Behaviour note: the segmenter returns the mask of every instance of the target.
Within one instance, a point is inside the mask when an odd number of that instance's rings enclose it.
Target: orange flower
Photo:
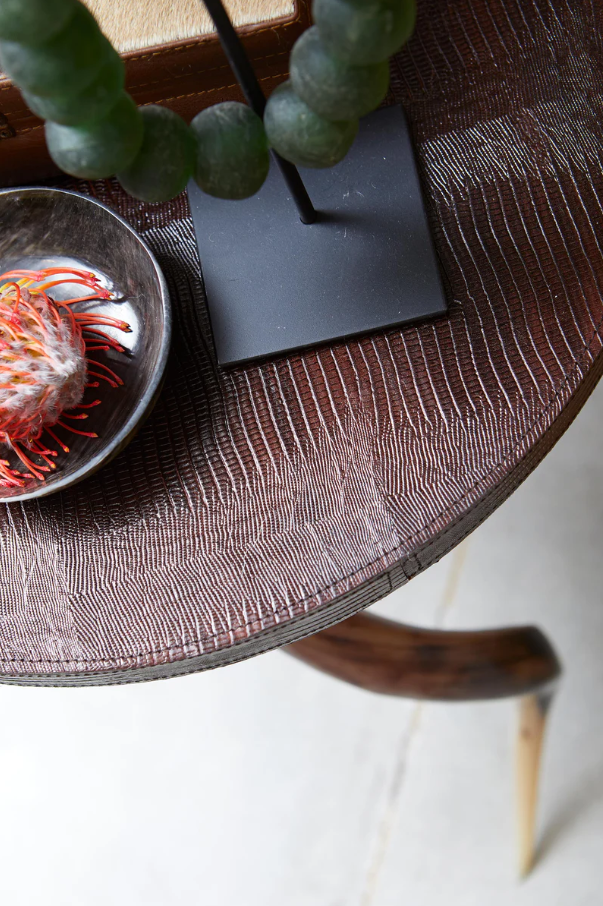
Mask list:
[[[0,485],[6,487],[24,486],[27,480],[44,480],[44,474],[56,468],[57,451],[47,446],[42,439],[44,432],[67,453],[69,449],[51,429],[58,426],[74,434],[95,438],[95,433],[78,430],[61,419],[84,420],[89,415],[82,411],[100,404],[100,399],[84,405],[82,401],[86,387],[98,387],[101,379],[115,388],[124,382],[109,368],[89,355],[94,351],[124,351],[117,341],[100,328],[108,326],[127,332],[131,330],[125,322],[89,311],[75,311],[73,306],[81,302],[109,299],[111,294],[102,287],[94,274],[83,270],[55,267],[38,271],[14,270],[0,275],[0,441],[12,450],[28,470],[24,473],[16,471],[6,459],[0,460]],[[64,301],[55,300],[47,293],[53,286],[80,284],[89,290],[88,294]],[[42,464],[33,461],[32,457],[41,460]]]

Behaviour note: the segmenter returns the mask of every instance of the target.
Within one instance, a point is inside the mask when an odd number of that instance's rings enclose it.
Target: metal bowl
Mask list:
[[[72,192],[45,188],[19,188],[0,191],[0,273],[16,268],[35,269],[62,265],[88,269],[98,276],[102,284],[114,294],[116,301],[96,303],[93,308],[128,323],[133,331],[127,334],[108,328],[127,353],[103,352],[101,359],[123,379],[124,385],[116,389],[103,382],[93,394],[103,402],[90,411],[90,417],[83,427],[97,433],[98,439],[81,437],[57,429],[71,450],[57,458],[57,469],[42,482],[32,481],[22,488],[0,488],[0,501],[11,502],[44,496],[68,488],[99,468],[120,451],[133,436],[139,423],[150,410],[158,394],[167,359],[171,332],[171,313],[166,283],[156,260],[147,246],[128,223],[98,201]],[[76,286],[66,291],[61,286],[52,291],[56,298],[74,298],[78,294]],[[0,457],[4,459],[6,448],[0,446]]]

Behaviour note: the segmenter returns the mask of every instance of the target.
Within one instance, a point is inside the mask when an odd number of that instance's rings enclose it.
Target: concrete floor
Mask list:
[[[0,903],[15,906],[174,906],[185,903],[213,906],[433,906],[599,906],[603,901],[603,556],[603,385],[553,452],[514,496],[455,552],[374,609],[410,622],[458,628],[536,622],[552,636],[567,669],[551,722],[542,783],[539,861],[531,876],[520,884],[514,870],[512,774],[513,702],[445,706],[376,697],[327,678],[278,651],[210,674],[130,687],[75,690],[0,688]]]

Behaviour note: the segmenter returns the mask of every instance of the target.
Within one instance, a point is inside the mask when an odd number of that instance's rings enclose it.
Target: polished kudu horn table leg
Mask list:
[[[535,848],[535,834],[539,776],[544,736],[547,718],[554,693],[554,687],[547,690],[522,696],[519,702],[519,722],[517,738],[516,763],[516,779],[518,862],[520,876],[524,877],[529,873],[533,865]]]
[[[467,701],[519,696],[519,726],[517,748],[517,797],[519,868],[523,876],[529,871],[533,863],[538,780],[546,718],[561,668],[553,647],[538,628],[529,626],[479,631],[448,631],[420,629],[366,614],[360,614],[288,647],[288,651],[296,657],[333,676],[377,693],[440,701]]]

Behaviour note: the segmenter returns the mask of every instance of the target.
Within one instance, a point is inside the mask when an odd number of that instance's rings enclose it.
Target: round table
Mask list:
[[[404,104],[414,137],[430,223],[449,302],[446,317],[225,372],[214,366],[197,252],[186,198],[150,207],[127,198],[113,181],[77,185],[126,216],[153,248],[168,280],[175,314],[174,341],[165,387],[154,413],[136,439],[113,463],[79,486],[48,499],[1,507],[0,682],[77,685],[155,679],[225,665],[312,634],[362,610],[436,561],[486,518],[526,477],[574,418],[601,374],[603,305],[602,37],[594,6],[570,8],[563,0],[498,2],[422,0],[416,34],[393,64],[391,101]]]

